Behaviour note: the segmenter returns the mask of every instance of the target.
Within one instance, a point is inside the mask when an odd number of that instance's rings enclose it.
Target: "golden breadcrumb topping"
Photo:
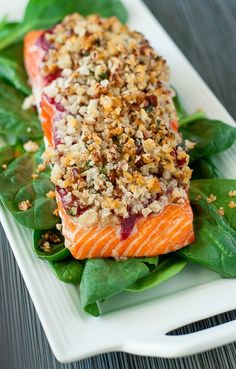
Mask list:
[[[172,99],[174,94],[169,85],[169,69],[164,59],[156,53],[142,34],[131,30],[114,18],[103,19],[95,15],[85,18],[76,13],[67,17],[53,29],[45,33],[44,37],[49,46],[41,66],[41,71],[46,81],[43,93],[56,110],[53,126],[55,144],[53,148],[49,147],[45,155],[45,162],[53,165],[51,179],[63,197],[63,203],[70,214],[78,219],[83,225],[116,223],[132,214],[139,214],[145,217],[152,213],[158,213],[169,203],[183,204],[186,200],[191,174],[188,164],[189,157],[185,150],[191,147],[191,142],[184,143],[180,134],[176,131],[177,117]]]

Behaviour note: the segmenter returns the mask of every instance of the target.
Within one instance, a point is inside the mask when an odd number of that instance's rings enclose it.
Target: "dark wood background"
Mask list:
[[[236,368],[236,343],[194,356],[178,359],[168,359],[141,357],[120,353],[104,354],[72,364],[63,365],[57,362],[50,349],[29,295],[3,231],[0,228],[0,369],[101,369],[142,369],[166,368],[207,369],[231,369]],[[157,18],[227,109],[235,119],[236,113],[235,97],[236,93],[236,0],[145,0],[145,2]],[[185,331],[206,327],[236,318],[236,311],[190,326]]]

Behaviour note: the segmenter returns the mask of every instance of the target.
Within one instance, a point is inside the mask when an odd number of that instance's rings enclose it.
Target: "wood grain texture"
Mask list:
[[[57,369],[61,368],[72,369],[143,369],[166,368],[206,369],[210,368],[221,369],[231,369],[236,368],[236,343],[201,354],[181,359],[165,359],[141,357],[120,353],[113,353],[101,355],[72,364],[63,365],[57,362],[50,349],[31,300],[3,231],[1,227],[0,232],[0,369]],[[145,0],[146,3],[157,18],[224,105],[235,118],[236,114],[235,97],[236,85],[236,70],[235,66],[236,54],[236,4],[235,0]],[[203,321],[182,329],[181,332],[188,333],[195,329],[200,329],[236,318],[236,312],[234,311],[214,318]]]

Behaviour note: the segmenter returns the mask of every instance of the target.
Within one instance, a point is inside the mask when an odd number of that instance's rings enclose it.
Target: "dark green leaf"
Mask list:
[[[74,284],[76,285],[80,283],[82,274],[83,272],[83,263],[70,257],[68,259],[61,261],[50,261],[49,263],[54,272],[59,280],[66,283]]]
[[[0,21],[0,42],[6,37],[17,27],[19,23],[15,22],[7,22],[7,19]]]
[[[205,117],[205,113],[202,111],[197,111],[191,115],[187,113],[182,103],[180,98],[175,89],[174,88],[175,94],[173,100],[176,110],[179,123],[179,126],[181,126],[189,123],[196,120],[202,119]]]
[[[154,287],[162,283],[171,278],[181,271],[185,266],[187,262],[177,257],[172,255],[162,262],[153,270],[146,276],[136,281],[134,284],[127,288],[127,291],[134,292],[138,292],[146,290]]]
[[[227,180],[213,179],[211,180],[193,181],[191,187],[190,195],[191,203],[194,213],[194,218],[195,240],[191,246],[181,249],[178,253],[187,260],[206,267],[216,272],[222,277],[236,277],[236,224],[235,209],[229,209],[226,204],[225,211],[225,216],[220,215],[217,210],[219,205],[224,206],[230,199],[228,195],[228,190],[236,188],[236,180]],[[207,196],[211,193],[217,196],[217,202],[207,203]]]
[[[29,95],[31,90],[28,85],[27,80],[28,78],[25,71],[23,61],[23,45],[20,43],[12,46],[8,48],[1,52],[0,59],[0,77],[4,78],[10,83],[17,89],[24,93],[24,94]]]
[[[152,265],[157,266],[159,258],[158,256],[156,257],[140,257],[135,260],[141,261],[149,265]]]
[[[39,121],[36,112],[32,109],[26,111],[22,110],[22,106],[25,96],[14,88],[10,86],[6,83],[0,80],[0,135],[5,136],[3,137],[13,136],[17,139],[22,139],[37,138],[42,137],[42,133]]]
[[[50,27],[61,20],[64,16],[75,12],[79,12],[83,15],[87,15],[95,13],[99,14],[104,17],[117,16],[122,22],[126,22],[127,18],[127,11],[119,0],[72,0],[68,1],[60,0],[30,0],[26,8],[25,14],[22,23],[18,26],[13,28],[12,32],[0,40],[0,50],[2,50],[8,46],[22,40],[24,35],[32,29],[38,29]]]
[[[81,303],[83,308],[87,310],[90,305],[114,295],[123,291],[131,285],[138,279],[143,277],[149,273],[149,269],[145,264],[145,263],[136,259],[129,259],[125,261],[117,261],[110,259],[91,259],[86,261],[82,278],[80,288]]]
[[[179,120],[179,123],[180,127],[184,126],[195,121],[200,120],[206,118],[206,116],[204,112],[202,111],[196,111],[195,113],[188,115],[186,115],[186,116]]]
[[[217,120],[202,119],[202,120],[193,121],[187,125],[179,128],[184,138],[196,143],[195,147],[190,151],[190,158],[192,162],[200,158],[209,156],[223,151],[230,147],[235,141],[236,137],[236,128],[235,128]]]
[[[176,110],[178,118],[179,121],[184,118],[188,115],[180,99],[178,94],[177,93],[175,89],[175,98],[174,96],[173,100]]]
[[[37,166],[40,161],[36,154],[32,154],[26,153],[12,162],[7,169],[0,174],[0,197],[4,205],[12,214],[18,222],[27,227],[34,229],[49,229],[55,226],[58,221],[58,219],[53,213],[57,206],[54,199],[49,199],[46,195],[49,191],[54,190],[54,186],[50,181],[50,169],[48,168],[44,171],[40,173],[37,179],[32,179],[32,174],[37,172],[36,171]],[[29,200],[31,207],[26,211],[19,210],[19,206],[20,202]]]
[[[15,147],[10,145],[7,145],[0,148],[0,172],[2,172],[4,170],[3,165],[7,165],[13,160],[14,160],[15,151]]]
[[[236,180],[232,179],[206,179],[204,180],[197,180],[191,181],[191,198],[194,202],[195,198],[195,194],[199,194],[201,196],[208,197],[212,194],[216,196],[216,200],[212,204],[215,208],[219,209],[220,207],[224,207],[224,217],[231,227],[236,231],[236,208],[230,208],[228,205],[230,201],[236,201],[236,197],[230,197],[229,194],[230,191],[236,191]]]
[[[95,317],[99,317],[100,316],[100,312],[98,306],[98,305],[96,302],[85,306],[84,309],[87,313]]]
[[[193,171],[192,178],[193,179],[205,179],[216,178],[220,178],[221,176],[220,172],[216,166],[211,156],[210,156],[206,158],[202,158],[195,161],[192,166]]]
[[[38,230],[34,231],[33,236],[34,246],[34,250],[39,258],[44,259],[50,261],[59,261],[63,260],[67,258],[71,255],[69,250],[65,247],[64,243],[64,239],[61,233],[56,228],[48,230],[42,231],[44,230]],[[47,247],[45,247],[45,242],[48,242]]]

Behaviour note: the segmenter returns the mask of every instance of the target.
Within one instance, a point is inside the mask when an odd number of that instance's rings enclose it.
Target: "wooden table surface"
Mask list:
[[[136,368],[134,369],[175,368],[181,369],[210,368],[219,369],[236,368],[236,343],[197,355],[179,359],[168,359],[141,357],[120,353],[111,353],[98,356],[72,364],[60,364],[53,356],[29,295],[22,278],[7,240],[1,227],[0,235],[0,369],[57,369],[61,368],[74,369],[106,369],[110,368],[119,369]],[[236,0],[144,0],[157,18],[227,109],[236,118],[236,106],[235,102],[236,86]],[[186,328],[185,332],[206,327],[236,318],[236,312],[234,311],[215,318],[209,319]]]

